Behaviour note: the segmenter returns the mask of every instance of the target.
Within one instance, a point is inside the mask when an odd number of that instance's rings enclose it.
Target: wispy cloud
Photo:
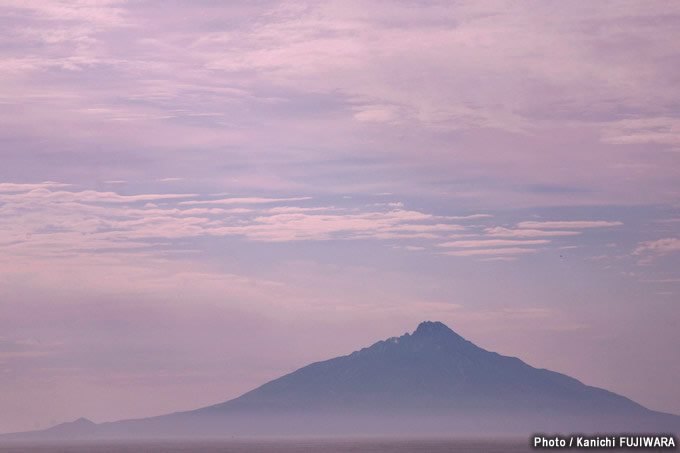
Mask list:
[[[676,238],[665,238],[657,240],[641,242],[633,252],[634,255],[640,255],[645,253],[649,253],[657,255],[662,255],[680,251],[680,239]]]
[[[12,0],[3,4],[9,21],[2,63],[11,74],[0,102],[23,107],[0,114],[12,139],[47,140],[71,158],[51,164],[50,173],[67,177],[70,162],[103,170],[102,180],[143,180],[142,162],[156,162],[162,174],[237,187],[300,187],[335,192],[373,184],[372,193],[454,194],[476,206],[626,203],[673,198],[674,165],[680,156],[619,152],[612,148],[652,144],[668,150],[677,148],[678,113],[674,107],[675,70],[670,56],[676,27],[667,6],[650,5],[645,12],[631,6],[611,11],[594,6],[565,8],[557,25],[551,5],[521,6],[499,13],[493,4],[429,4],[415,15],[411,6],[332,1],[300,7],[284,2],[174,4],[160,13],[153,3],[63,1],[25,2]],[[135,168],[119,169],[113,161],[100,162],[82,149],[100,149],[99,155],[123,149]],[[476,187],[448,187],[446,180],[430,176],[443,169],[455,180],[473,182]],[[465,139],[453,145],[438,140],[438,133],[465,133]],[[487,142],[507,137],[502,163]],[[16,151],[26,156],[21,165],[37,161],[37,147]],[[570,138],[587,140],[589,146],[570,146]],[[626,36],[616,33],[618,22],[626,23]],[[546,139],[557,144],[554,151],[544,152]],[[650,38],[650,23],[662,30]],[[584,31],[599,23],[598,35]],[[526,187],[567,189],[527,191]],[[572,70],[563,71],[565,54]]]
[[[441,247],[471,248],[490,247],[517,246],[527,245],[546,244],[550,242],[549,240],[511,240],[489,239],[487,240],[465,240],[446,242],[438,244]]]
[[[312,197],[237,197],[206,200],[200,194],[161,193],[122,195],[115,192],[88,190],[75,191],[63,190],[62,184],[50,182],[39,185],[5,184],[0,192],[0,221],[5,227],[0,240],[12,254],[57,256],[61,253],[102,253],[115,250],[130,253],[161,253],[179,248],[176,244],[163,242],[199,237],[239,237],[250,241],[271,242],[350,240],[405,241],[424,240],[428,244],[402,244],[405,250],[422,250],[430,247],[470,249],[443,253],[454,257],[477,256],[500,257],[533,253],[536,245],[548,246],[554,237],[568,237],[582,233],[559,228],[590,228],[622,225],[622,222],[589,221],[545,222],[520,222],[515,230],[500,226],[462,225],[452,221],[469,219],[486,220],[487,225],[493,217],[488,214],[477,214],[462,216],[438,216],[405,208],[402,202],[343,208],[336,206],[287,206],[290,202],[311,201]],[[241,205],[245,207],[218,207],[221,205]],[[648,248],[669,247],[661,243]]]
[[[308,200],[312,197],[277,198],[244,197],[241,198],[231,198],[211,200],[205,200],[185,201],[179,204],[254,204],[261,204],[285,202]]]
[[[0,224],[4,226],[0,241],[15,253],[32,253],[57,255],[63,251],[130,250],[165,248],[159,239],[174,240],[193,237],[238,236],[251,240],[273,242],[310,240],[314,241],[358,239],[407,239],[412,238],[441,239],[445,233],[465,229],[458,224],[434,223],[435,216],[417,211],[387,206],[382,210],[369,209],[359,213],[354,209],[279,206],[272,208],[243,208],[193,207],[204,204],[201,200],[186,202],[185,198],[198,196],[193,194],[154,194],[120,195],[114,192],[84,191],[66,191],[48,186],[5,185],[8,191],[0,195]],[[250,205],[275,204],[311,199],[307,197],[277,198],[245,197],[214,200],[205,204]],[[145,201],[162,201],[168,205],[161,207],[154,203],[138,204]]]
[[[446,216],[447,219],[452,220],[466,220],[481,219],[494,217],[490,214],[470,214],[472,215],[458,216]]]
[[[623,225],[623,223],[619,221],[524,221],[517,224],[520,229],[539,229],[543,228],[548,229],[559,229],[563,228],[567,229],[572,228],[577,229],[610,227]]]
[[[549,230],[551,231],[532,229],[511,229],[499,226],[485,229],[485,235],[497,237],[515,237],[519,238],[532,237],[546,237],[579,235],[582,232],[576,231],[571,231]]]
[[[93,203],[127,203],[154,200],[163,200],[195,197],[195,194],[152,194],[130,195],[120,195],[114,192],[103,192],[92,190],[86,190],[78,192],[62,191],[52,191],[45,187],[40,187],[19,194],[5,195],[0,194],[0,201],[8,203],[28,203],[32,201],[46,201],[58,203],[70,202]]]
[[[515,255],[533,253],[537,251],[537,249],[525,248],[511,247],[506,248],[488,249],[461,250],[459,251],[452,251],[442,252],[442,254],[453,256],[463,257],[467,256],[490,255]]]
[[[609,123],[605,126],[604,141],[609,143],[620,144],[655,143],[672,145],[676,151],[680,151],[680,117],[646,117],[648,118],[625,119],[616,121]]]
[[[60,183],[48,181],[45,182],[34,184],[6,183],[0,183],[0,192],[23,192],[40,189],[50,189],[52,188],[67,187],[71,185],[69,184]]]
[[[163,178],[157,180],[160,182],[177,182],[185,180],[183,179],[185,178],[177,177],[167,177]]]
[[[479,261],[490,262],[512,262],[517,260],[517,258],[515,257],[507,257],[500,256],[496,257],[484,258],[479,259]]]

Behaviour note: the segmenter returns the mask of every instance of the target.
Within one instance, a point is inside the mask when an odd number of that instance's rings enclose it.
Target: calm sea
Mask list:
[[[528,444],[528,439],[496,440],[380,440],[375,439],[295,440],[263,440],[191,441],[175,441],[113,442],[97,441],[37,443],[24,443],[0,444],[0,452],[45,453],[49,452],[70,453],[130,453],[134,452],[153,453],[186,453],[190,452],[205,453],[313,453],[386,453],[390,452],[405,453],[484,452],[488,453],[503,452],[524,452],[533,451]]]

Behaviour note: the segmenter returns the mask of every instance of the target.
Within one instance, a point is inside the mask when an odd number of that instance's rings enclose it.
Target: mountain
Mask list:
[[[84,438],[90,437],[95,434],[98,425],[95,423],[85,418],[80,418],[72,422],[63,423],[44,430],[25,433],[14,433],[0,436],[0,439],[6,438],[9,439],[22,439],[27,438],[33,440],[62,440]]]
[[[384,340],[346,356],[315,363],[267,383],[233,400],[195,410],[148,418],[98,424],[81,420],[42,431],[7,435],[11,438],[52,437],[148,437],[262,435],[419,434],[528,434],[536,432],[679,432],[680,417],[649,410],[627,398],[599,388],[588,386],[566,375],[532,367],[518,359],[487,351],[464,339],[440,322],[422,322],[413,333]]]

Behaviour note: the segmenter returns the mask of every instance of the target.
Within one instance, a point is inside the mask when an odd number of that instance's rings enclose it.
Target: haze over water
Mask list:
[[[440,440],[360,439],[308,439],[302,440],[286,439],[284,440],[197,441],[166,442],[162,441],[134,442],[81,442],[75,443],[61,442],[46,444],[28,443],[5,446],[0,444],[0,453],[45,453],[57,451],[61,453],[189,453],[314,453],[318,452],[331,453],[437,453],[466,452],[493,453],[507,452],[511,453],[532,451],[527,442],[517,439],[483,440]]]

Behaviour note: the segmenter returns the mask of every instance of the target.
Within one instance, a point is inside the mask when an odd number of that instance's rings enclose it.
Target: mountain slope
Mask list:
[[[346,356],[312,364],[266,384],[233,400],[201,410],[205,412],[242,409],[261,410],[360,410],[375,411],[397,409],[443,413],[485,408],[499,409],[511,405],[518,409],[550,409],[559,405],[563,411],[586,409],[644,411],[643,407],[625,398],[598,388],[586,386],[574,379],[558,373],[534,368],[517,359],[486,351],[463,339],[440,322],[423,322],[414,333],[383,341]]]
[[[583,431],[634,431],[679,432],[680,417],[651,411],[625,397],[597,388],[588,386],[566,375],[532,367],[516,358],[502,356],[475,346],[439,322],[423,322],[413,333],[382,341],[349,355],[315,363],[267,383],[233,400],[200,409],[144,419],[128,420],[85,427],[83,437],[171,437],[175,436],[391,434],[515,433]]]

